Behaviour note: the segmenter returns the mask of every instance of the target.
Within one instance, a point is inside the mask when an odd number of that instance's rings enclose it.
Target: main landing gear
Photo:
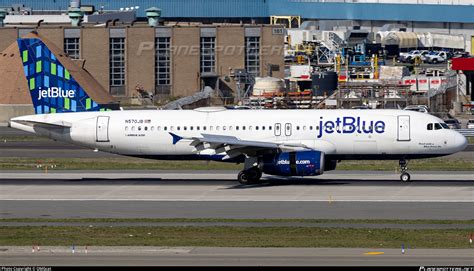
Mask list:
[[[411,178],[410,174],[407,172],[408,168],[407,169],[408,163],[405,159],[401,159],[399,162],[400,170],[401,171],[400,180],[403,182],[410,182],[410,178]]]
[[[238,175],[238,181],[243,185],[247,185],[259,183],[262,176],[262,170],[257,157],[247,157],[245,160],[244,170],[240,171]]]
[[[252,167],[252,168],[245,170],[240,171],[238,175],[238,181],[243,185],[247,185],[259,183],[260,180],[262,176],[262,171],[257,167]]]

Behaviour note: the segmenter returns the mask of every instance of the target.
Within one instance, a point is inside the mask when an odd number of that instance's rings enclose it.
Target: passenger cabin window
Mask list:
[[[433,130],[433,124],[431,123],[430,122],[427,126],[427,130]]]
[[[434,127],[436,131],[437,130],[442,129],[442,128],[441,124],[437,123],[436,122]]]

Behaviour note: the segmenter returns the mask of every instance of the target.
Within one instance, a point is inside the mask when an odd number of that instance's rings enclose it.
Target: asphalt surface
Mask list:
[[[170,248],[158,247],[88,247],[85,254],[85,247],[76,247],[73,255],[71,247],[41,247],[39,252],[32,253],[32,247],[0,247],[0,265],[30,265],[42,266],[69,265],[92,266],[110,265],[119,266],[136,266],[157,265],[161,266],[186,265],[200,266],[204,265],[223,266],[237,265],[242,266],[307,266],[311,265],[326,266],[381,266],[385,265],[406,266],[474,266],[474,249],[418,249],[406,248],[403,254],[401,249],[320,248],[225,248],[183,247]]]
[[[0,217],[5,218],[91,218],[270,218],[347,219],[474,219],[474,175],[470,172],[413,172],[412,177],[415,181],[407,184],[399,181],[396,173],[353,171],[340,173],[334,172],[314,178],[295,178],[287,180],[274,178],[266,176],[267,183],[259,185],[243,186],[234,181],[236,172],[183,171],[179,172],[159,171],[108,171],[104,172],[68,171],[50,173],[2,171],[0,175]]]

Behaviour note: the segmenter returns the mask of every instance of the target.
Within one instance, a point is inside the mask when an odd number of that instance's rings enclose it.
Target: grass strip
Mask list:
[[[69,246],[73,243],[77,246],[191,246],[218,247],[351,247],[374,248],[398,248],[403,244],[412,248],[469,248],[469,230],[439,230],[425,229],[421,230],[393,229],[313,228],[280,227],[258,228],[235,227],[0,227],[0,246],[29,246],[33,244],[39,244],[43,246]]]
[[[213,218],[61,218],[57,219],[47,218],[2,218],[0,222],[23,222],[28,223],[39,222],[48,223],[46,222],[69,223],[121,223],[119,222],[136,223],[181,223],[217,223],[221,222],[226,223],[236,222],[249,223],[321,223],[354,224],[437,224],[441,225],[458,224],[474,225],[474,220],[401,220],[379,219],[235,219]]]
[[[52,165],[57,170],[117,170],[124,169],[128,170],[133,169],[156,170],[241,170],[243,166],[230,163],[223,163],[208,161],[162,161],[125,157],[119,158],[44,158],[0,158],[0,170],[26,170],[37,169],[39,165],[51,167]],[[422,170],[455,171],[460,170],[467,171],[474,171],[474,159],[452,159],[434,158],[432,159],[411,160],[409,166],[410,170]],[[347,160],[338,164],[337,170],[365,170],[388,171],[396,171],[398,168],[398,161],[357,161]]]

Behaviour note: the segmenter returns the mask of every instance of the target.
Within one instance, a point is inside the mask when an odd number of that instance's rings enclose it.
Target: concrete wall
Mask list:
[[[136,86],[139,85],[148,91],[153,91],[155,87],[155,52],[154,48],[155,32],[154,28],[128,28],[126,41],[127,45],[126,53],[127,57],[126,61],[128,68],[126,69],[127,73],[126,83],[127,85],[127,97],[137,96]]]
[[[224,27],[226,28],[218,27],[217,32],[216,44],[219,49],[216,53],[217,62],[216,66],[217,66],[216,72],[221,75],[229,75],[229,68],[245,68],[245,33],[243,27]]]
[[[81,36],[81,51],[82,57],[86,60],[84,68],[91,73],[98,82],[102,85],[104,89],[109,90],[109,29],[105,28],[88,28],[83,30]]]
[[[278,72],[273,72],[272,76],[282,78],[284,77],[284,59],[283,55],[284,49],[284,34],[275,34],[272,27],[266,27],[262,29],[261,44],[261,74],[266,77],[268,70],[268,64],[277,65],[280,67]]]
[[[244,27],[235,27],[217,28],[217,35],[216,42],[219,49],[216,53],[217,62],[216,67],[216,71],[220,76],[221,80],[218,87],[222,90],[230,89],[236,91],[236,85],[234,81],[227,82],[224,78],[230,75],[231,69],[245,69],[245,31]]]
[[[37,29],[38,34],[39,34],[43,36],[52,42],[59,48],[63,51],[64,49],[64,30],[62,27],[58,29],[59,28],[41,28],[41,27]]]
[[[172,40],[172,45],[176,48],[173,52],[172,59],[172,87],[171,96],[188,96],[193,94],[200,89],[200,27],[178,27],[173,29]]]
[[[14,42],[18,37],[18,33],[17,29],[13,28],[0,28],[0,52],[2,52],[4,50]]]
[[[0,123],[8,123],[8,121],[12,118],[25,115],[30,115],[35,114],[33,107],[31,104],[27,104],[29,105],[0,105]]]

